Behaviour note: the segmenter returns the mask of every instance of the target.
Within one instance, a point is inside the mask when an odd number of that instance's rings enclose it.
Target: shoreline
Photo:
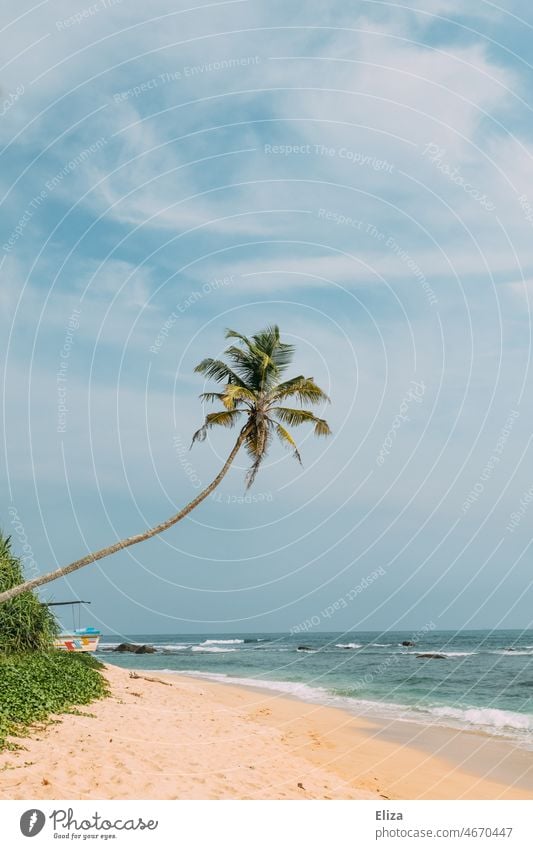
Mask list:
[[[280,699],[306,705],[314,710],[338,712],[356,721],[359,730],[363,729],[373,740],[382,740],[402,748],[413,748],[426,755],[437,756],[448,761],[450,771],[465,770],[472,774],[473,784],[476,778],[483,779],[492,774],[492,781],[516,786],[529,794],[526,798],[533,798],[533,751],[519,747],[517,740],[510,737],[493,735],[479,728],[468,729],[438,724],[425,724],[421,721],[392,718],[381,715],[359,714],[348,706],[326,705],[318,701],[307,700],[304,696],[282,691],[276,691],[275,687],[263,687],[256,681],[252,684],[245,683],[244,679],[238,683],[213,680],[206,674],[165,671],[164,675],[186,677],[224,687],[233,687],[254,692],[266,699]]]
[[[103,673],[111,685],[111,696],[81,709],[79,715],[67,714],[54,718],[60,722],[35,727],[29,737],[16,739],[26,749],[0,753],[0,797],[7,799],[516,799],[533,799],[533,753],[481,733],[361,717],[336,707],[328,707],[251,686],[220,683],[203,677],[151,670],[136,671],[137,678],[130,678],[130,670],[106,664]]]
[[[390,707],[397,707],[407,712],[413,709],[408,705],[382,705],[379,701],[372,702],[366,701],[370,708],[363,710],[358,710],[360,703],[349,697],[331,695],[327,698],[312,697],[286,688],[288,682],[240,678],[216,673],[163,669],[159,674],[190,677],[195,680],[209,682],[226,686],[235,686],[272,696],[294,700],[310,705],[338,710],[379,727],[396,726],[406,729],[425,729],[429,728],[451,734],[464,733],[478,736],[485,740],[503,744],[511,747],[518,751],[528,751],[533,761],[533,737],[528,748],[522,746],[520,737],[506,732],[499,734],[490,730],[488,726],[476,725],[468,726],[458,720],[444,721],[429,721],[430,715],[415,715],[414,710],[410,716],[398,716],[391,712]],[[157,669],[136,670],[147,674],[158,673]],[[309,684],[303,684],[304,689],[314,690]],[[130,667],[120,667],[126,669]]]

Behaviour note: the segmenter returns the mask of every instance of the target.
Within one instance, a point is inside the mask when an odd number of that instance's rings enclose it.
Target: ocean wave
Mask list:
[[[276,681],[253,678],[245,678],[226,674],[189,670],[179,670],[178,674],[211,680],[225,683],[258,688],[301,699],[305,702],[340,708],[362,717],[379,717],[394,721],[445,726],[465,730],[477,730],[495,736],[501,736],[512,739],[519,738],[524,746],[524,734],[533,732],[533,715],[491,708],[470,707],[458,708],[449,706],[411,705],[358,698],[301,682]]]
[[[362,648],[362,644],[353,643],[350,643],[346,644],[335,644],[336,649],[337,648],[348,649],[353,649]]]
[[[195,652],[210,653],[221,653],[234,652],[238,650],[234,648],[226,648],[218,646],[201,644],[192,647],[191,651]]]
[[[494,654],[502,655],[510,657],[517,656],[529,656],[533,655],[533,650],[524,650],[520,649],[514,650],[502,649],[504,650],[496,650],[489,653]]]
[[[301,682],[273,681],[264,679],[246,678],[229,675],[225,673],[216,673],[192,670],[178,670],[177,674],[184,674],[228,684],[234,684],[264,689],[299,698],[308,702],[332,704],[338,701],[338,697],[336,697],[324,688],[311,686]]]
[[[241,644],[246,641],[243,639],[208,639],[204,641],[199,645],[207,646],[209,645],[232,644]]]
[[[383,644],[373,643],[369,645],[373,647],[388,647],[394,645],[392,644]]]
[[[470,652],[467,651],[465,652],[457,651],[459,652],[449,651],[442,651],[438,650],[434,653],[441,654],[446,657],[464,657],[478,654],[474,651]]]
[[[443,707],[434,707],[429,710],[430,714],[439,718],[456,720],[463,724],[486,730],[504,730],[533,731],[533,716],[494,708],[485,708],[473,707],[460,709],[445,706]]]

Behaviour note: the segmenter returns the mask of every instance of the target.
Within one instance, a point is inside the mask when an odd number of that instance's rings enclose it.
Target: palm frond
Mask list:
[[[243,350],[235,346],[228,347],[224,352],[232,362],[235,370],[247,383],[258,390],[262,390],[265,387],[267,375],[271,374],[272,378],[277,375],[277,367],[275,363],[271,358],[269,353],[256,345],[249,342],[249,350]]]
[[[298,461],[302,466],[302,461],[295,441],[289,431],[288,431],[278,422],[274,421],[275,428],[277,433],[278,437],[283,444],[288,444],[292,448],[294,456]]]
[[[233,338],[237,339],[245,345],[248,350],[247,353],[253,357],[260,355],[262,349],[255,343],[255,337],[249,338],[242,334],[230,329],[226,329],[226,338]],[[230,346],[231,349],[242,354],[247,355],[246,352],[236,346]]]
[[[276,401],[291,397],[296,397],[299,401],[313,403],[330,402],[330,398],[315,382],[313,378],[307,378],[301,375],[278,385],[272,393],[272,400]]]
[[[240,385],[244,385],[242,380],[227,364],[222,361],[211,358],[206,358],[195,367],[194,371],[205,375],[209,378],[211,378],[218,382],[234,383]]]
[[[228,355],[238,367],[248,368],[254,365],[256,355],[243,350],[235,345],[232,345],[226,348],[224,353]]]
[[[200,394],[199,398],[203,401],[213,403],[217,400],[219,400],[223,403],[224,394],[215,392],[207,392]]]
[[[276,377],[280,375],[291,362],[294,354],[294,345],[281,342],[279,328],[277,325],[272,325],[257,333],[252,337],[254,341],[256,348],[264,354],[267,366]]]
[[[309,411],[284,407],[273,407],[272,410],[281,421],[292,426],[298,426],[305,423],[310,423],[314,424],[314,433],[318,436],[326,436],[332,433],[326,420],[319,418]]]
[[[261,360],[260,352],[253,353],[242,350],[236,346],[231,345],[227,348],[224,353],[230,359],[234,371],[240,378],[242,382],[251,387],[258,389],[260,388],[260,369],[259,365]]]
[[[233,384],[228,384],[225,388],[224,393],[219,397],[227,410],[233,410],[235,407],[237,402],[240,401],[248,402],[248,404],[254,404],[257,400],[256,395],[254,392],[244,387]]]
[[[222,411],[208,414],[206,417],[206,423],[208,427],[218,426],[218,425],[226,427],[232,427],[243,411],[239,409],[235,409],[230,411]]]
[[[227,328],[225,332],[225,338],[230,339],[228,338],[233,338],[238,339],[244,343],[249,349],[252,344],[250,340],[244,335],[238,332],[231,329]]]
[[[208,414],[205,418],[204,423],[195,433],[192,440],[191,447],[197,441],[201,442],[205,440],[207,435],[208,430],[216,426],[221,426],[229,428],[233,427],[239,417],[243,411],[239,409],[229,411],[223,411]]]

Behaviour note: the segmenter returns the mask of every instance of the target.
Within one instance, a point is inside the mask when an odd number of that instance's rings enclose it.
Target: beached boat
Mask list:
[[[94,652],[97,650],[101,634],[99,630],[92,627],[80,628],[80,615],[81,608],[78,608],[78,626],[76,629],[75,614],[75,605],[90,604],[90,602],[81,601],[61,602],[47,602],[45,606],[72,606],[73,628],[69,630],[65,630],[60,633],[53,644],[56,649],[72,652]]]
[[[71,633],[65,632],[60,634],[54,642],[55,648],[71,652],[96,652],[101,634],[98,630],[89,627],[82,629],[77,629]]]

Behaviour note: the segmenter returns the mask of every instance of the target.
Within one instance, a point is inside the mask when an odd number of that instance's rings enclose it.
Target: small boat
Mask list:
[[[90,602],[78,600],[69,602],[54,602],[44,603],[45,606],[63,606],[67,605],[72,606],[73,628],[69,630],[62,631],[54,641],[54,648],[65,651],[72,652],[94,652],[97,650],[101,634],[99,630],[92,627],[81,628],[80,625],[81,608],[78,608],[78,623],[75,622],[75,605],[90,604]],[[77,628],[74,626],[78,624]]]
[[[54,648],[72,652],[95,652],[98,648],[101,632],[91,627],[81,629],[77,629],[69,633],[65,632],[60,634],[54,642]]]

